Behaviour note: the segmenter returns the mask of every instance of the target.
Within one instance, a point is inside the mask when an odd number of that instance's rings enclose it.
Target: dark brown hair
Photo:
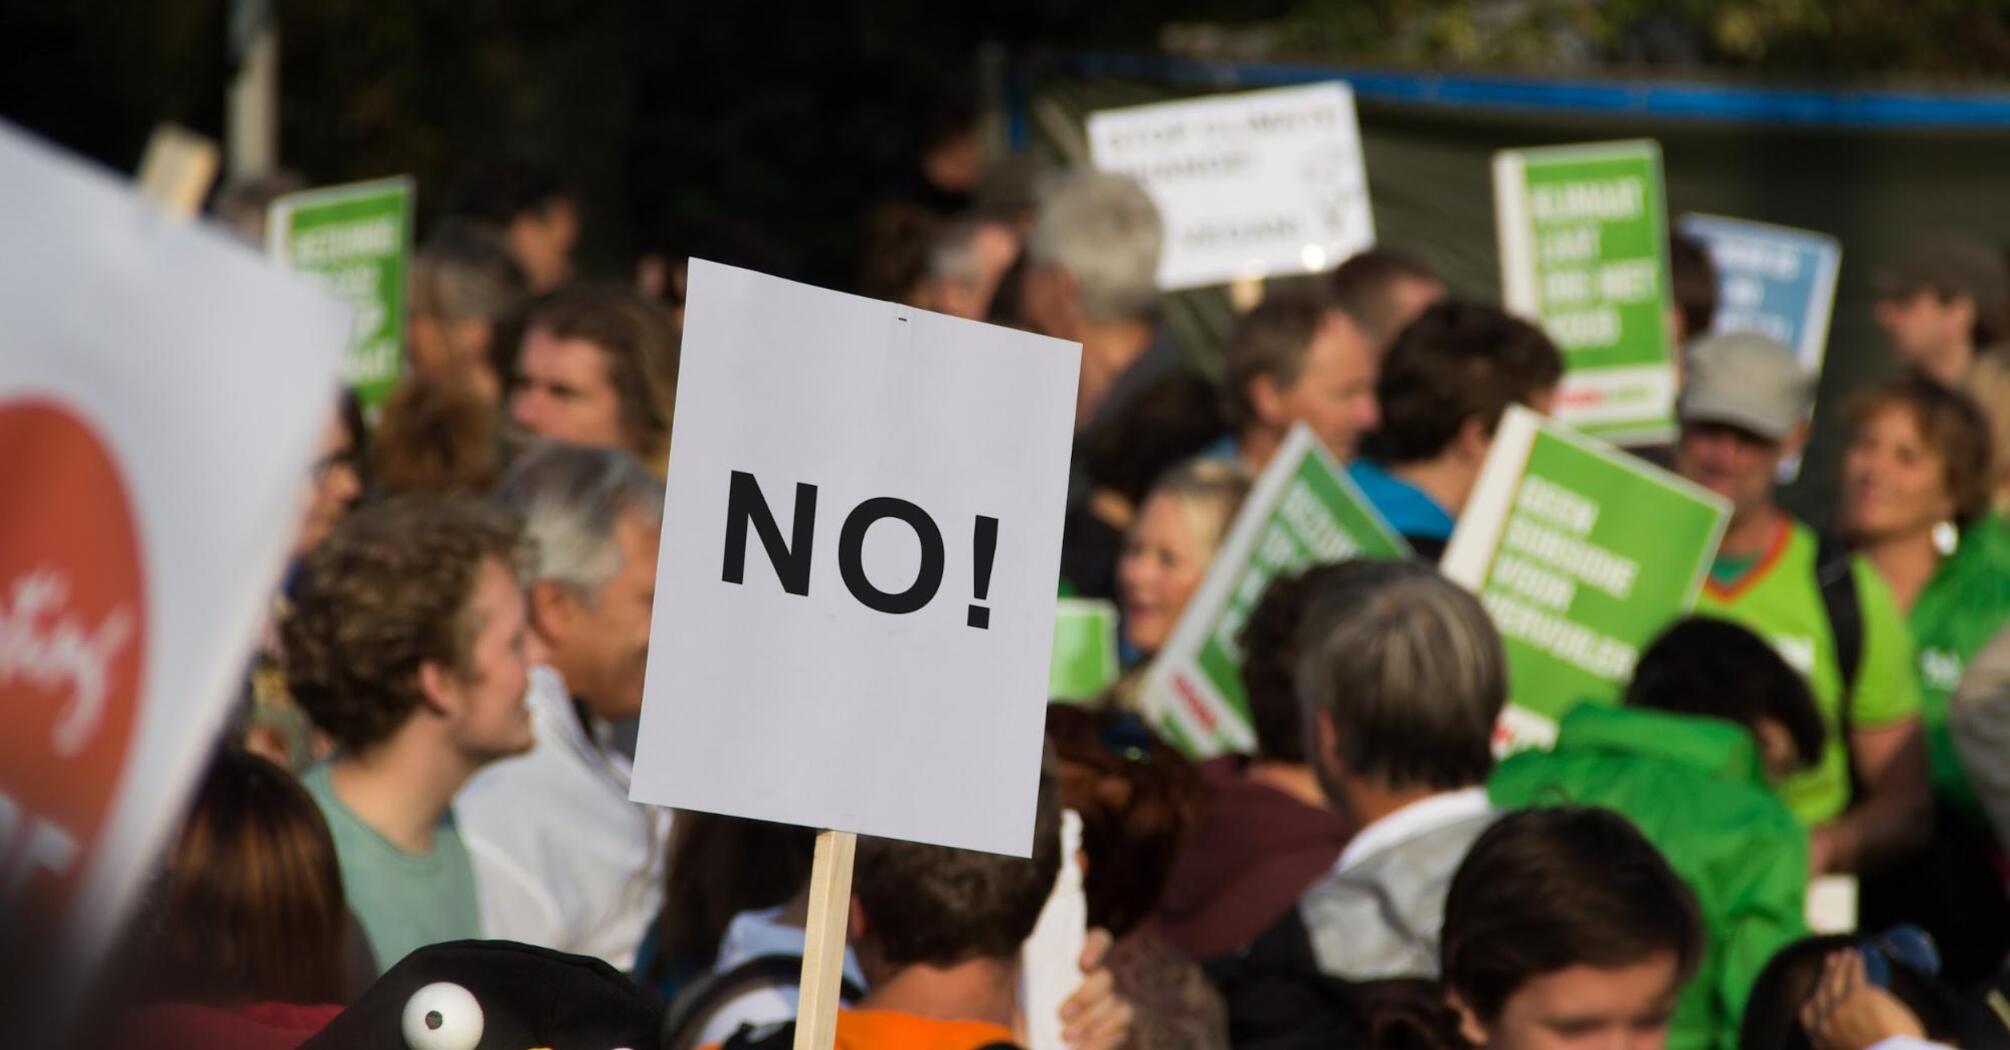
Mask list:
[[[1991,426],[1979,405],[1967,394],[1941,385],[1915,371],[1887,381],[1853,396],[1845,409],[1845,420],[1852,435],[1888,408],[1898,407],[1908,411],[1924,443],[1941,461],[1943,483],[1953,504],[1956,524],[1967,525],[1989,509],[1996,478]]]
[[[1670,286],[1672,300],[1683,322],[1685,339],[1691,342],[1708,334],[1714,321],[1718,303],[1717,275],[1714,264],[1704,245],[1696,239],[1679,232],[1670,232],[1669,243]]]
[[[1529,980],[1576,966],[1610,969],[1636,964],[1664,951],[1675,956],[1679,985],[1695,972],[1703,951],[1703,933],[1693,896],[1659,853],[1622,815],[1596,807],[1548,807],[1523,810],[1503,816],[1476,840],[1458,870],[1447,893],[1441,941],[1441,968],[1445,987],[1485,1023],[1497,1018],[1510,997]]]
[[[387,402],[372,449],[372,475],[384,496],[420,492],[485,494],[501,471],[502,449],[499,422],[494,405],[467,383],[411,376],[402,381]]]
[[[288,690],[315,723],[346,750],[362,752],[390,737],[424,702],[417,679],[421,665],[428,662],[465,673],[479,627],[470,602],[483,564],[494,559],[520,575],[528,559],[516,519],[469,496],[417,494],[394,498],[350,515],[308,556],[296,584],[293,611],[282,626]]]
[[[1432,305],[1398,336],[1383,361],[1376,392],[1382,419],[1379,430],[1367,437],[1366,452],[1379,461],[1397,465],[1430,460],[1446,450],[1467,420],[1478,419],[1485,433],[1492,434],[1509,404],[1528,401],[1556,386],[1563,373],[1562,358],[1548,337],[1534,326],[1488,305],[1449,301]]]
[[[1339,564],[1314,565],[1297,574],[1280,574],[1271,580],[1245,622],[1238,641],[1243,655],[1241,673],[1259,757],[1276,762],[1303,763],[1307,761],[1304,745],[1304,716],[1293,681],[1298,655],[1298,634],[1310,597],[1323,581],[1336,575]]]
[[[1043,774],[1038,798],[1031,856],[1024,858],[862,836],[857,845],[854,890],[870,939],[888,965],[897,968],[919,965],[946,967],[981,958],[1014,958],[1034,927],[1056,880],[1060,863],[1058,786]]]
[[[1154,911],[1176,860],[1200,817],[1205,793],[1196,770],[1131,713],[1055,703],[1047,708],[1047,736],[1058,758],[1061,805],[1082,817],[1083,848],[1087,856],[1084,886],[1089,923],[1122,937]]]
[[[581,340],[601,348],[609,382],[619,401],[621,423],[635,451],[644,460],[664,454],[669,444],[681,345],[680,331],[667,306],[625,289],[579,285],[558,290],[532,304],[524,330],[540,329],[556,338]]]
[[[740,912],[784,904],[802,890],[811,872],[816,833],[814,829],[696,811],[676,812],[668,855],[665,899],[651,934],[656,946],[647,977],[655,984],[683,972],[703,972],[712,965],[731,919]]]
[[[199,787],[180,834],[169,853],[151,946],[154,979],[167,1000],[229,1006],[266,1000],[313,1004],[345,1001],[344,966],[348,920],[335,846],[317,806],[292,776],[262,758],[236,749],[218,754]]]
[[[1805,679],[1782,659],[1773,647],[1745,627],[1716,618],[1690,615],[1671,625],[1641,654],[1625,692],[1625,702],[1632,706],[1721,719],[1743,725],[1755,733],[1761,720],[1772,719],[1789,733],[1801,769],[1813,766],[1821,759],[1826,741],[1825,724]]]
[[[1281,393],[1295,384],[1303,371],[1307,349],[1328,317],[1329,305],[1307,295],[1289,295],[1265,300],[1237,323],[1225,351],[1222,396],[1224,415],[1232,432],[1244,431],[1258,422],[1249,387],[1259,377],[1268,377]]]

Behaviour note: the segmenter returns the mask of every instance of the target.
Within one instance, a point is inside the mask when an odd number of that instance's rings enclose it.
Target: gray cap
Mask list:
[[[1737,426],[1772,441],[1784,440],[1807,416],[1812,404],[1813,380],[1786,346],[1768,336],[1750,332],[1734,332],[1708,337],[1692,345],[1687,353],[1685,381],[1677,408],[1683,423],[1721,423]]]

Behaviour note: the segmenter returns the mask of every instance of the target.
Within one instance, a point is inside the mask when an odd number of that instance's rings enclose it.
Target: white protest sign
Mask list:
[[[1160,288],[1173,290],[1273,275],[1327,270],[1374,243],[1374,231],[1353,94],[1345,82],[1331,82],[1100,111],[1089,116],[1087,129],[1094,165],[1138,179],[1159,207],[1167,231],[1159,276]]]
[[[1023,856],[1031,847],[1080,349],[1078,345],[816,288],[694,259],[691,270],[650,654],[632,795],[643,802]]]
[[[336,370],[351,322],[347,309],[218,233],[166,216],[117,179],[0,124],[0,230],[20,249],[0,258],[0,314],[8,318],[7,351],[0,354],[0,606],[0,920],[13,962],[0,963],[7,994],[75,993],[83,971],[113,938],[212,748],[303,509],[315,443],[335,404]],[[58,998],[34,1003],[45,1023],[66,1004]]]

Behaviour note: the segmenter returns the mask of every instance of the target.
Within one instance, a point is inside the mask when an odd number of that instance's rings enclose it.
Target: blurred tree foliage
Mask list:
[[[1709,69],[1718,72],[1850,79],[1898,79],[1917,82],[2001,80],[2010,73],[2010,0],[1463,0],[1299,0],[1287,14],[1260,26],[1184,25],[1169,31],[1166,42],[1175,50],[1227,57],[1297,57],[1370,65],[1474,68],[1518,72],[1578,71],[1615,65]]]

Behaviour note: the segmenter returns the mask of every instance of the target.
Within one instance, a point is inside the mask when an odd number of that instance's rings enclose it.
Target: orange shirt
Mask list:
[[[1013,1044],[1016,1038],[1010,1028],[987,1022],[938,1020],[896,1011],[841,1008],[837,1013],[835,1027],[835,1050],[973,1050],[993,1044]],[[721,1050],[716,1043],[701,1050]]]

